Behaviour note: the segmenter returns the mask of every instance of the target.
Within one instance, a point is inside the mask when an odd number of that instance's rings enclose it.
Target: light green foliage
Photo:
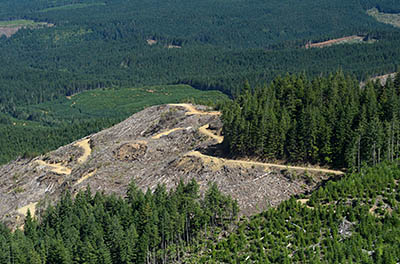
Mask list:
[[[385,164],[378,167],[363,169],[361,173],[348,175],[337,182],[329,182],[311,195],[307,206],[300,203],[293,198],[277,207],[254,216],[239,223],[235,231],[220,240],[199,243],[198,247],[191,250],[183,262],[188,263],[372,263],[396,263],[400,261],[400,246],[398,239],[400,232],[400,223],[399,219],[400,207],[399,190],[400,170],[397,164]],[[374,213],[370,211],[373,205],[373,199],[380,197],[383,201]],[[393,196],[397,197],[391,205],[386,202]],[[380,210],[381,214],[375,212]]]
[[[133,88],[105,89],[97,89],[80,93],[67,98],[63,98],[59,100],[19,109],[28,113],[34,113],[43,116],[53,116],[54,118],[67,119],[107,117],[108,118],[121,118],[126,117],[147,107],[169,103],[178,103],[190,100],[199,102],[216,102],[222,100],[229,100],[226,95],[218,91],[201,91],[187,85],[165,85],[161,86],[152,86]]]
[[[0,21],[0,27],[12,27],[29,26],[33,26],[40,23],[36,23],[32,20],[10,20],[8,21]]]

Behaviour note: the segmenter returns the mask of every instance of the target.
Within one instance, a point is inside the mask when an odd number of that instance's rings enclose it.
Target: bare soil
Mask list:
[[[321,42],[313,43],[308,43],[305,47],[306,49],[311,48],[322,48],[330,46],[336,44],[346,43],[352,41],[357,41],[362,42],[364,38],[365,37],[355,35],[351,35],[353,36],[350,36],[339,38]]]
[[[223,141],[223,136],[217,135],[210,131],[209,128],[210,125],[208,124],[205,125],[199,128],[199,132],[216,140],[217,143],[222,143]]]
[[[3,35],[7,36],[5,37],[10,37],[14,34],[19,30],[23,27],[22,26],[18,26],[16,27],[0,27],[0,36]]]
[[[86,139],[76,143],[75,146],[77,146],[83,149],[83,154],[78,159],[78,163],[82,164],[82,163],[86,162],[86,161],[90,155],[91,154],[90,139]]]
[[[367,14],[373,17],[378,21],[384,23],[389,24],[395,27],[400,27],[400,14],[394,14],[379,12],[379,10],[375,8],[373,8],[369,10],[368,9]]]
[[[19,31],[20,29],[29,27],[30,28],[50,27],[52,27],[54,26],[54,24],[42,23],[41,23],[40,24],[33,26],[34,25],[24,26],[18,25],[4,26],[0,27],[0,36],[4,35],[8,38],[10,37]]]
[[[188,181],[194,178],[199,184],[201,192],[205,191],[210,182],[216,182],[222,192],[230,195],[238,201],[242,214],[251,214],[278,204],[294,195],[313,190],[321,180],[327,179],[329,174],[341,174],[342,172],[316,168],[300,167],[292,167],[283,165],[248,161],[232,160],[210,156],[222,141],[220,113],[203,106],[195,106],[188,104],[175,104],[150,107],[132,116],[126,120],[112,127],[46,154],[30,160],[20,159],[0,167],[0,218],[10,227],[21,227],[27,206],[38,214],[49,204],[53,204],[66,189],[74,194],[89,185],[93,191],[102,191],[109,194],[113,193],[124,196],[131,179],[143,190],[149,189],[154,190],[158,184],[165,184],[168,189],[175,188],[181,179]],[[312,175],[312,182],[300,176],[306,172]],[[295,175],[297,177],[287,177],[287,173]]]

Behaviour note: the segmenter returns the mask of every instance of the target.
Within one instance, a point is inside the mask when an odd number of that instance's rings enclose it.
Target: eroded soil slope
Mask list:
[[[217,145],[222,141],[220,113],[208,110],[204,107],[185,104],[175,104],[151,107],[132,116],[118,125],[65,146],[47,154],[28,160],[18,160],[0,167],[0,218],[10,226],[16,227],[21,225],[24,216],[28,209],[38,215],[50,203],[55,202],[63,191],[68,190],[75,193],[89,184],[92,190],[125,195],[126,189],[130,181],[134,180],[138,186],[144,189],[154,188],[159,184],[165,184],[169,188],[175,187],[181,178],[185,181],[195,178],[198,182],[202,191],[206,189],[209,182],[216,182],[222,191],[238,200],[242,213],[247,214],[262,210],[269,206],[274,206],[294,194],[302,193],[315,187],[318,182],[327,178],[327,174],[342,174],[335,171],[286,166],[245,161],[235,161],[212,156]]]

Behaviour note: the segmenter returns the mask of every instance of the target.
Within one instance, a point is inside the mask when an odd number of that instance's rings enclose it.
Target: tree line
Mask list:
[[[100,193],[92,194],[89,187],[84,191],[80,191],[74,199],[68,191],[55,206],[50,206],[37,218],[32,218],[29,211],[22,231],[18,230],[12,233],[4,226],[0,224],[0,263],[25,263],[29,264],[56,263],[64,264],[77,263],[109,264],[134,263],[169,263],[181,260],[187,247],[206,237],[217,228],[222,229],[235,220],[238,212],[236,201],[220,193],[215,184],[210,184],[203,197],[200,197],[198,184],[193,180],[185,184],[182,180],[175,189],[168,192],[164,185],[159,185],[153,192],[149,190],[144,193],[132,182],[129,187],[125,198]]]
[[[85,136],[99,131],[120,121],[119,119],[103,118],[81,120],[69,122],[62,122],[52,127],[39,125],[41,124],[27,122],[25,126],[19,122],[16,126],[11,119],[0,115],[0,165],[18,157],[27,158],[31,158],[55,149],[61,146],[68,144]]]
[[[268,85],[251,89],[249,83],[245,84],[242,93],[233,101],[227,103],[223,110],[223,125],[224,140],[223,144],[227,152],[234,156],[251,156],[266,160],[281,160],[293,163],[306,163],[327,165],[340,168],[360,168],[363,164],[374,165],[385,160],[392,161],[399,157],[400,147],[400,129],[399,125],[400,109],[400,74],[393,81],[390,77],[384,86],[379,81],[367,83],[363,88],[356,79],[339,71],[326,77],[307,78],[304,74],[279,77],[274,80]]]

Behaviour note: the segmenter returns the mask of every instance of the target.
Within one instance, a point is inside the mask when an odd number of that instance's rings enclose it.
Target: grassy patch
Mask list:
[[[61,10],[68,10],[84,8],[95,6],[103,6],[107,4],[103,3],[89,3],[91,4],[85,3],[79,3],[75,4],[71,4],[62,6],[53,7],[44,9],[39,12],[45,12]]]
[[[396,27],[400,27],[400,14],[391,14],[387,13],[379,12],[379,10],[375,8],[374,8],[367,11],[367,14],[375,18],[377,21],[395,26]]]
[[[152,86],[137,88],[109,89],[99,89],[83,92],[76,95],[58,100],[21,109],[29,113],[34,113],[37,115],[50,117],[54,119],[61,119],[65,120],[72,119],[103,118],[124,118],[147,107],[155,105],[170,103],[191,102],[203,103],[229,99],[226,95],[218,91],[201,91],[187,85],[163,85],[161,86]]]

